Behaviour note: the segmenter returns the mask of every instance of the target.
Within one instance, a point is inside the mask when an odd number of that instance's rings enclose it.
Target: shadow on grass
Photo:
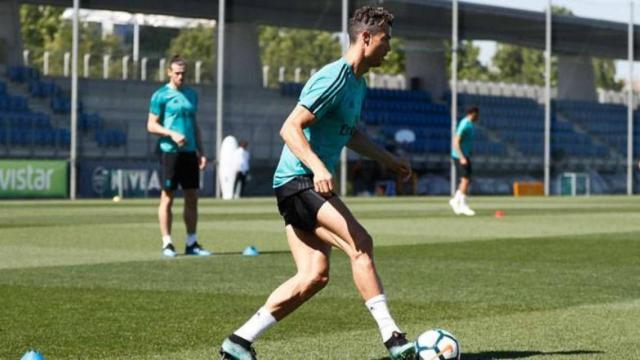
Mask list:
[[[490,360],[513,359],[521,359],[536,356],[558,355],[562,356],[576,355],[603,354],[603,351],[585,350],[552,351],[548,352],[542,351],[526,351],[509,350],[505,351],[492,351],[473,353],[463,353],[460,360]],[[390,360],[390,357],[384,357],[376,360]]]
[[[177,257],[185,259],[188,258],[194,259],[203,258],[213,258],[223,256],[241,256],[250,258],[255,256],[246,256],[242,254],[243,253],[239,251],[215,252],[210,256],[198,256],[186,255],[182,253],[177,253]],[[265,255],[290,254],[290,250],[274,251],[260,251],[259,255]]]
[[[510,359],[518,359],[527,358],[535,356],[558,355],[578,355],[599,354],[603,354],[603,351],[583,350],[552,351],[547,352],[543,351],[524,351],[508,350],[506,351],[491,351],[475,353],[463,353],[461,359],[464,360],[477,360]]]

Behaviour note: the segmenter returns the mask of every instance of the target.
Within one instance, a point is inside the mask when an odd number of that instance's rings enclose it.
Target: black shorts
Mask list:
[[[275,192],[279,211],[283,218],[286,225],[291,225],[299,229],[307,231],[313,231],[317,226],[317,213],[323,204],[336,194],[332,194],[326,198],[314,190],[312,177],[308,176],[299,176],[274,190]]]
[[[182,189],[199,189],[199,177],[200,175],[197,156],[195,152],[161,152],[160,157],[161,173],[162,189],[175,191],[179,184]]]
[[[463,177],[469,179],[471,179],[472,175],[472,164],[471,160],[468,156],[467,158],[467,163],[468,164],[464,165],[461,164],[459,159],[454,159],[455,166],[456,168],[456,172],[458,177]]]

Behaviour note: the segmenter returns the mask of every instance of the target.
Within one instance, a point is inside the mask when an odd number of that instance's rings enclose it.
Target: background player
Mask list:
[[[160,156],[162,189],[158,214],[163,246],[162,254],[169,257],[177,256],[171,237],[172,215],[172,206],[176,188],[181,185],[184,195],[184,208],[183,217],[187,232],[185,250],[185,255],[209,256],[210,252],[202,248],[197,241],[196,232],[198,214],[197,207],[200,170],[204,170],[207,160],[202,150],[202,144],[199,127],[196,121],[196,114],[198,107],[198,98],[196,92],[184,84],[186,68],[186,62],[179,56],[174,56],[170,62],[167,72],[169,79],[169,83],[164,85],[154,93],[151,99],[147,128],[150,133],[160,135],[157,146]]]
[[[454,196],[449,202],[455,214],[463,214],[469,216],[474,216],[475,212],[468,206],[466,202],[472,175],[472,165],[471,158],[475,133],[474,123],[479,120],[479,109],[476,107],[472,107],[467,110],[466,116],[459,122],[453,142],[453,146],[451,155],[454,161],[456,168],[456,172],[460,178],[459,186]]]

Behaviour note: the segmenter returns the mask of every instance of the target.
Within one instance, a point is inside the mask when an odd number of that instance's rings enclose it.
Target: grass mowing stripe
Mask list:
[[[446,198],[347,199],[348,204],[375,237],[377,262],[393,312],[400,325],[412,335],[438,325],[451,330],[461,339],[468,360],[497,358],[576,359],[639,358],[637,327],[640,271],[636,256],[640,252],[639,203],[635,197],[594,197],[581,199],[541,199],[474,198],[473,205],[481,215],[471,219],[455,217],[446,206]],[[0,267],[0,352],[0,358],[17,359],[30,346],[38,346],[49,359],[210,359],[218,342],[253,313],[272,289],[295,272],[272,198],[225,202],[204,199],[201,203],[200,237],[215,250],[236,253],[251,241],[259,242],[259,248],[276,251],[256,258],[233,255],[163,261],[159,257],[155,212],[157,200],[127,200],[117,204],[105,201],[55,202],[3,202],[0,208]],[[377,331],[353,286],[347,258],[335,250],[329,286],[310,303],[267,334],[256,346],[262,359],[382,359],[385,355]],[[506,209],[507,216],[499,221],[492,216],[495,209]],[[174,232],[180,235],[184,227],[177,220]],[[30,227],[29,223],[54,226]]]

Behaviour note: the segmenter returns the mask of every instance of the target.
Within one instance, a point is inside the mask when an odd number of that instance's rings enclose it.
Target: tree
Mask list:
[[[94,77],[102,77],[102,56],[106,54],[110,54],[114,61],[110,64],[110,73],[114,76],[121,73],[122,66],[116,62],[130,51],[122,45],[120,39],[115,35],[108,35],[103,38],[99,24],[91,23],[81,23],[79,30],[78,59],[79,70],[83,72],[83,59],[85,54],[91,55],[89,76]],[[49,52],[51,60],[50,67],[50,73],[59,75],[63,73],[64,59],[64,53],[71,52],[72,42],[72,25],[70,21],[65,21],[58,24],[59,28],[52,41],[45,44],[44,50]]]
[[[542,50],[531,49],[513,45],[499,44],[496,52],[492,60],[493,64],[500,72],[492,78],[496,80],[537,85],[544,85],[544,75],[545,69],[544,54]],[[597,59],[593,58],[593,65],[595,81],[595,85],[601,88],[615,90],[620,90],[623,86],[622,81],[615,81],[615,66],[613,60],[609,59]],[[552,59],[551,68],[551,82],[552,86],[557,86],[557,74],[558,70],[557,59]],[[552,12],[554,15],[573,16],[572,10],[559,6],[552,6]]]
[[[615,79],[615,70],[616,72],[614,61],[611,59],[604,59],[594,58],[593,63],[595,82],[597,87],[608,90],[621,91],[624,85],[624,81]]]
[[[29,50],[31,59],[32,58],[35,64],[41,65],[43,52],[46,45],[52,42],[59,30],[60,24],[60,18],[65,8],[41,5],[32,5],[26,4],[21,6],[20,11],[21,32],[23,45],[24,49]]]
[[[262,26],[259,30],[259,45],[262,64],[269,66],[269,79],[277,79],[280,66],[285,66],[285,81],[294,81],[294,68],[300,67],[302,73],[302,80],[306,79],[312,69],[318,70],[324,65],[338,58],[341,53],[341,49],[338,37],[328,32],[313,30],[281,28],[270,26]]]
[[[30,50],[31,63],[38,68],[42,68],[45,50],[50,53],[49,73],[59,75],[63,73],[64,54],[71,51],[72,33],[72,25],[70,21],[60,21],[64,8],[42,5],[25,5],[21,6],[20,11],[22,40],[24,48]],[[79,35],[79,67],[82,72],[82,60],[85,54],[91,54],[90,69],[90,76],[102,76],[102,54],[110,54],[114,59],[123,56],[127,49],[122,45],[120,39],[114,35],[103,36],[99,24],[85,22],[80,24]],[[113,72],[122,68],[118,65],[112,64]]]
[[[213,77],[215,73],[214,69],[216,54],[215,27],[200,26],[193,28],[187,28],[181,29],[177,36],[171,40],[169,48],[166,53],[168,59],[176,55],[180,55],[188,61],[189,70],[187,74],[188,79],[193,80],[195,76],[195,61],[202,61],[201,74],[201,81],[213,81]]]
[[[514,45],[504,44],[498,44],[498,48],[492,59],[492,63],[498,70],[498,74],[492,74],[491,80],[512,83],[516,83],[536,85],[544,85],[545,61],[543,51]],[[557,84],[557,61],[552,58],[551,81],[553,87]]]
[[[457,62],[458,74],[458,78],[462,80],[471,80],[473,81],[488,80],[489,76],[489,71],[479,60],[480,48],[474,45],[472,41],[462,40],[464,41],[459,42],[459,48]],[[450,79],[451,73],[451,43],[447,40],[445,43],[445,58],[447,73],[447,75]]]

